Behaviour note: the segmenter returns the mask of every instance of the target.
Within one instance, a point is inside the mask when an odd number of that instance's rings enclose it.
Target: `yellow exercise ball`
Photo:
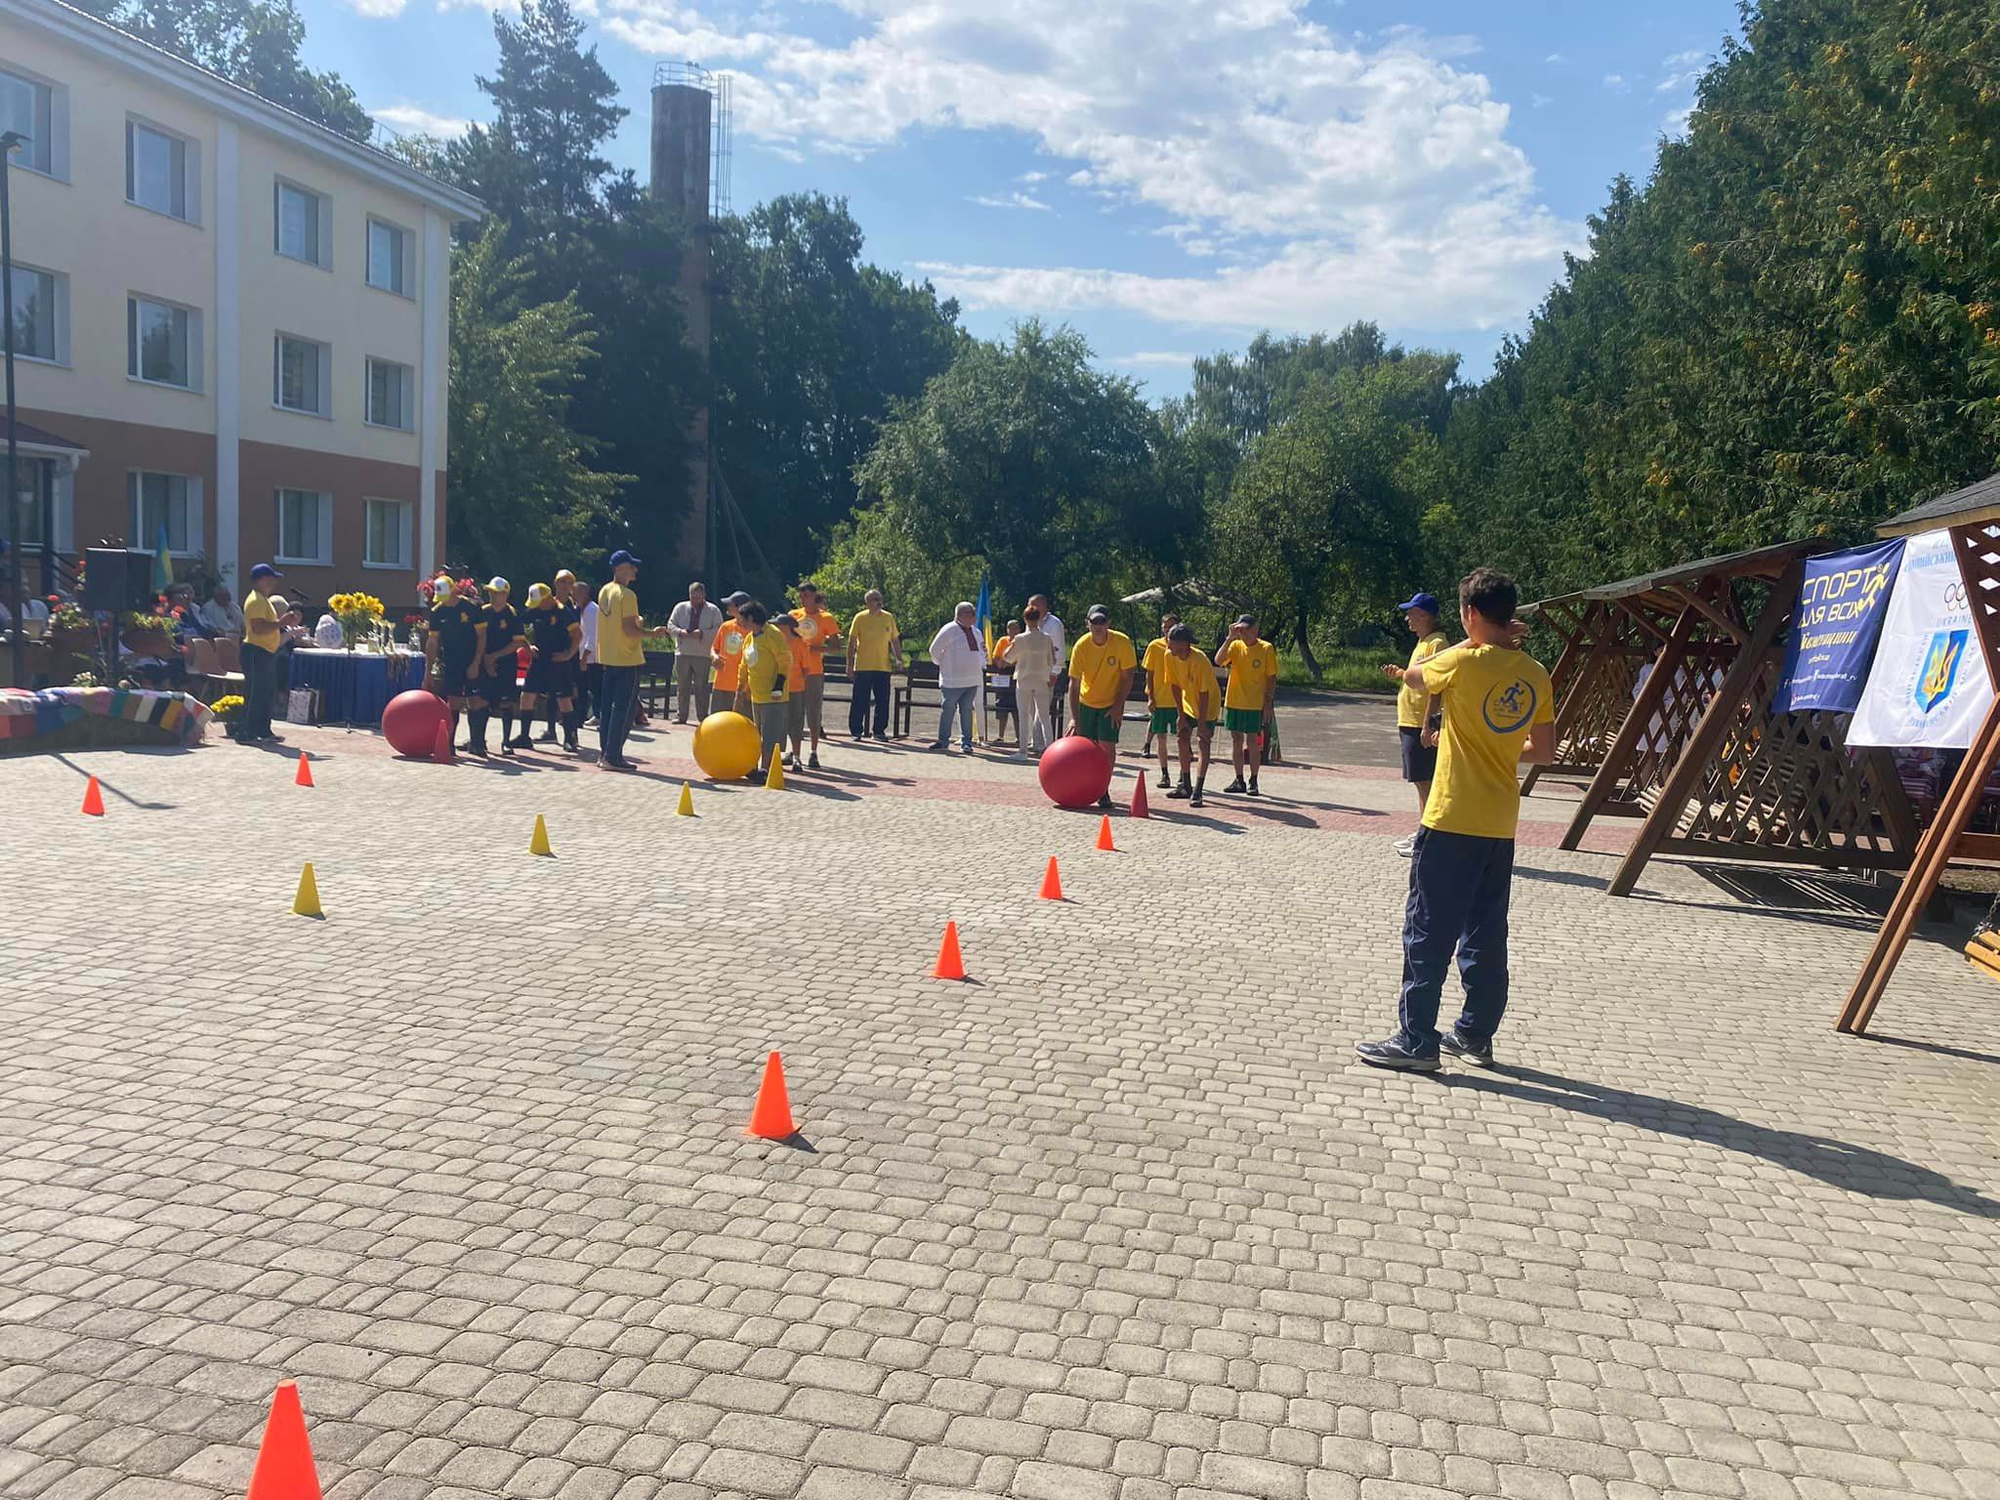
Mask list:
[[[758,730],[751,720],[738,713],[725,711],[710,714],[697,726],[693,743],[693,756],[709,779],[719,781],[740,780],[756,768],[761,755],[761,740]]]

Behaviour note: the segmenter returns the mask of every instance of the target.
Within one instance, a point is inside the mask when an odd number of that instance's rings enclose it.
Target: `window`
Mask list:
[[[324,565],[331,562],[332,498],[328,493],[280,487],[276,492],[277,512],[277,560],[281,562]]]
[[[17,458],[17,486],[15,515],[10,533],[24,552],[42,546],[45,535],[43,525],[43,496],[52,479],[54,460],[21,457]]]
[[[331,245],[326,226],[331,210],[327,199],[282,179],[275,184],[275,212],[274,245],[278,254],[325,268],[331,268]]]
[[[202,365],[199,312],[135,295],[128,297],[128,375],[138,380],[198,390]]]
[[[128,201],[182,220],[198,221],[198,148],[183,138],[130,119],[126,125],[126,185]]]
[[[17,356],[58,362],[66,361],[66,279],[54,273],[16,263],[12,269],[13,324],[8,342]]]
[[[367,385],[366,421],[373,425],[409,430],[414,429],[414,370],[409,366],[371,358],[366,361]]]
[[[274,341],[274,404],[282,409],[322,416],[331,415],[329,396],[330,345],[280,333]]]
[[[130,471],[128,484],[131,524],[131,545],[142,550],[155,550],[164,526],[169,553],[188,556],[200,551],[203,538],[202,483],[198,477],[147,471]]]
[[[56,172],[53,93],[49,85],[6,71],[0,71],[0,133],[12,131],[26,138],[14,153],[13,163],[51,176]]]
[[[410,528],[410,505],[405,502],[370,498],[366,500],[366,527],[364,565],[370,567],[408,569],[411,565]]]
[[[411,260],[411,236],[407,230],[370,218],[367,228],[367,280],[370,285],[405,296],[410,295],[413,272]]]

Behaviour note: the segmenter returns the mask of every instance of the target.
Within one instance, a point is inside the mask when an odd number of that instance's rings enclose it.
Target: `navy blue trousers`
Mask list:
[[[1439,1050],[1438,1018],[1444,981],[1456,955],[1465,1005],[1456,1026],[1461,1036],[1478,1043],[1490,1043],[1500,1024],[1508,1001],[1508,911],[1515,842],[1423,828],[1416,838],[1404,924],[1404,966],[1400,1005],[1401,1041],[1416,1053],[1435,1057]]]

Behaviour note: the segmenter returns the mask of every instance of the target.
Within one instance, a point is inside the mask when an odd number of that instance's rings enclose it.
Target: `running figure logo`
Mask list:
[[[1537,695],[1531,684],[1520,678],[1490,689],[1482,705],[1482,715],[1488,728],[1497,734],[1505,735],[1515,733],[1529,722],[1536,708]]]

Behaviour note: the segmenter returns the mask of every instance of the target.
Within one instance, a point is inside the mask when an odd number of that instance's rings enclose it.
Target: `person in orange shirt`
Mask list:
[[[806,680],[804,693],[793,702],[802,702],[801,712],[811,737],[812,749],[806,764],[811,769],[819,769],[819,750],[823,734],[824,654],[827,647],[841,638],[837,617],[825,609],[821,592],[815,584],[805,581],[797,588],[800,606],[789,613],[797,623],[797,634],[806,652]]]
[[[778,613],[771,618],[785,638],[789,653],[786,679],[787,709],[787,734],[791,752],[785,764],[786,771],[802,770],[801,755],[807,720],[805,694],[809,681],[808,668],[810,645],[800,634],[799,622],[792,613]]]
[[[743,650],[755,631],[742,620],[742,609],[751,602],[748,595],[739,591],[730,595],[724,602],[725,618],[723,625],[715,632],[711,648],[714,665],[712,701],[729,701],[737,693]]]

